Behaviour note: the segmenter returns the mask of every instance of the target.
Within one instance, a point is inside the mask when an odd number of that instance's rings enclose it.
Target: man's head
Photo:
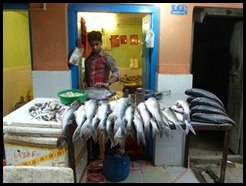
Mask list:
[[[102,39],[102,35],[100,31],[92,31],[88,33],[87,38],[91,48],[93,52],[94,53],[98,54],[99,53],[101,49]]]

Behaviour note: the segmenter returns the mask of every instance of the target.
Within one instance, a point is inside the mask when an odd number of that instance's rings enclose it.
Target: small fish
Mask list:
[[[87,87],[89,88],[85,89],[87,94],[87,99],[94,99],[99,101],[100,100],[106,100],[111,97],[115,95],[116,94],[115,92],[110,90],[106,88],[100,87]]]

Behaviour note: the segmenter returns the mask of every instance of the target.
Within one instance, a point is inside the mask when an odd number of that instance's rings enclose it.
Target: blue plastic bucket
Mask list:
[[[114,156],[114,151],[109,151],[106,155],[103,162],[103,173],[108,181],[115,182],[119,182],[124,180],[128,177],[130,170],[130,159],[128,155],[126,154],[124,154],[121,158]]]

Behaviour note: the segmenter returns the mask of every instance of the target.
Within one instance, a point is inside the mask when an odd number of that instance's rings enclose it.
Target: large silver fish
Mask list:
[[[106,132],[104,136],[104,143],[106,143],[109,139],[111,143],[111,148],[115,146],[114,135],[114,125],[115,115],[112,114],[114,113],[110,113],[106,121]]]
[[[140,102],[137,106],[137,107],[139,110],[141,116],[143,120],[145,135],[147,139],[149,139],[150,129],[150,120],[151,116],[147,108],[146,109],[146,104],[145,106],[144,102]]]
[[[172,108],[168,107],[163,110],[162,111],[164,116],[168,121],[170,124],[175,125],[176,130],[179,129],[181,131],[183,131],[183,129],[178,120],[175,114],[171,109]]]
[[[191,113],[189,105],[187,101],[181,100],[176,100],[175,105],[177,105],[179,107],[183,108],[184,114],[184,120],[187,119],[189,123],[190,121],[190,113]]]
[[[58,138],[57,141],[57,147],[60,148],[62,144],[64,141],[64,139],[66,143],[68,142],[69,134],[68,128],[75,120],[74,112],[78,109],[81,104],[82,103],[78,100],[72,102],[69,107],[63,114],[61,117],[62,129],[61,133]]]
[[[157,123],[154,117],[151,117],[150,120],[152,131],[152,137],[154,138],[156,134],[159,134],[159,130],[157,126]]]
[[[194,121],[202,122],[207,123],[224,124],[228,123],[231,124],[237,128],[237,126],[235,122],[236,121],[233,121],[230,117],[223,115],[219,114],[203,113],[195,113],[191,115],[191,119]]]
[[[160,134],[161,138],[164,132],[167,137],[168,137],[170,133],[170,131],[171,131],[169,126],[167,122],[166,124],[165,121],[163,119],[163,114],[160,109],[160,105],[157,99],[153,97],[151,97],[144,101],[144,102],[146,106],[146,107],[151,114],[155,119],[160,132]]]
[[[106,100],[111,97],[115,95],[116,93],[113,91],[106,88],[100,87],[87,87],[89,88],[85,89],[87,94],[87,99],[103,100]]]
[[[227,113],[226,113],[220,109],[217,108],[212,106],[206,105],[196,105],[190,108],[191,112],[191,114],[199,112],[202,113],[209,113],[220,114],[228,116],[227,115]]]
[[[80,131],[82,126],[86,119],[86,114],[84,105],[82,105],[74,112],[75,116],[75,119],[77,124],[77,128],[75,130],[73,134],[73,138],[72,136],[73,143],[79,139],[80,135]]]
[[[80,132],[80,136],[84,142],[86,141],[92,136],[93,139],[96,143],[97,139],[97,135],[95,130],[92,125],[92,120],[97,110],[98,103],[97,100],[93,99],[91,99],[87,101],[86,100],[85,104],[86,120],[81,128]]]
[[[115,117],[116,119],[114,121],[114,134],[118,129],[118,127],[121,127],[125,133],[127,133],[124,120],[124,117],[123,117],[125,113],[126,109],[130,103],[131,103],[129,98],[123,97],[119,99],[114,109],[113,114],[117,117]]]
[[[96,130],[99,135],[106,130],[106,121],[108,116],[110,112],[110,107],[107,100],[104,100],[99,102],[99,106],[97,112],[92,121],[92,124],[93,126]],[[99,122],[96,128],[95,127],[97,122]]]
[[[121,149],[125,150],[125,145],[126,137],[127,137],[125,133],[121,127],[119,127],[116,132],[114,136],[114,141],[116,146],[118,144],[121,148]]]
[[[224,104],[223,103],[216,95],[209,91],[199,88],[193,88],[185,90],[185,94],[193,97],[204,97],[212,99],[219,103],[221,106],[222,107],[224,108]]]
[[[133,120],[136,132],[137,145],[138,144],[139,146],[141,141],[145,146],[146,143],[145,138],[143,125],[143,121],[138,109],[136,107],[134,110],[134,118]]]
[[[127,135],[130,135],[132,138],[133,139],[135,140],[135,133],[133,121],[134,112],[134,108],[132,104],[130,104],[126,109],[124,116],[124,121],[125,119],[126,124],[125,124],[127,132]]]
[[[216,108],[220,109],[225,112],[226,112],[225,108],[220,105],[217,101],[215,101],[212,99],[204,97],[198,97],[194,99],[193,99],[190,104],[190,107],[192,107],[196,105],[207,105],[212,106]]]

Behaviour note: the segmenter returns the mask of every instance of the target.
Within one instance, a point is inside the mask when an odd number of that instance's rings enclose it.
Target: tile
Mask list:
[[[180,166],[170,166],[166,168],[167,170],[167,172],[173,184],[174,183],[200,183],[197,179],[195,175],[191,169]]]
[[[70,89],[71,89],[71,76],[70,71],[32,71],[33,81],[33,94],[35,98],[38,97],[45,97],[58,98],[57,93],[63,90]]]
[[[143,175],[144,183],[171,183],[171,180],[166,172],[143,172]]]
[[[154,151],[154,164],[155,166],[168,164],[168,166],[171,162],[171,148],[173,147],[158,147],[160,148],[155,148]]]
[[[158,83],[157,88],[158,86],[157,90],[171,90],[172,93],[184,93],[185,90],[192,87],[192,74],[158,74],[157,81]]]
[[[118,183],[144,183],[144,181],[143,176],[141,172],[130,171],[128,176],[127,179],[124,180]]]
[[[151,165],[149,165],[144,168],[142,168],[142,172],[145,173],[154,173],[158,172],[163,173],[167,173],[166,169],[164,168],[162,167],[164,166],[156,166],[149,164]]]

